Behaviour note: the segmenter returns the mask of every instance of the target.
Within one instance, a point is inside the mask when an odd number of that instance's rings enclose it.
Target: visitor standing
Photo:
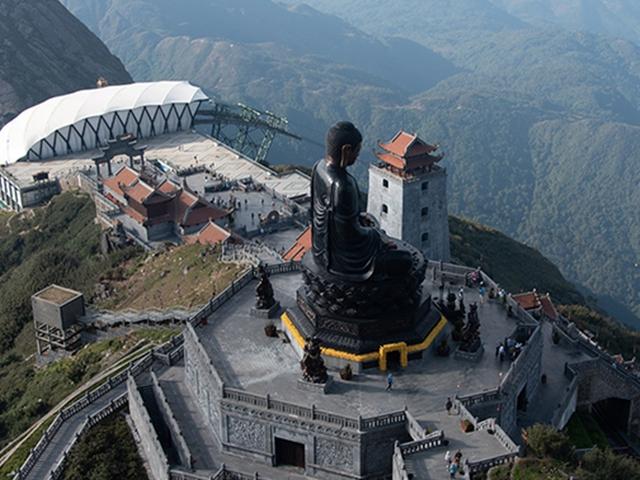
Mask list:
[[[451,413],[451,409],[453,406],[453,405],[452,401],[450,397],[448,397],[446,402],[445,407],[449,416]]]
[[[451,462],[451,454],[450,450],[447,450],[444,457],[447,468],[450,466]]]
[[[499,352],[498,350],[499,358],[500,362],[503,362],[505,355],[505,348],[503,344],[501,343],[499,347]]]
[[[386,377],[387,383],[386,390],[389,391],[392,389],[393,383],[393,376],[391,372],[389,372]]]
[[[455,479],[457,473],[459,468],[459,465],[455,462],[451,463],[450,462],[448,469],[450,475],[450,479]]]
[[[481,284],[478,291],[479,293],[479,297],[481,305],[482,304],[484,304],[484,298],[486,291],[485,286],[482,284]]]

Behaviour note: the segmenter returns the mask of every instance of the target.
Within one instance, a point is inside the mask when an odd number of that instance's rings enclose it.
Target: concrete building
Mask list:
[[[85,314],[85,307],[83,293],[55,285],[50,286],[32,295],[32,306],[38,355],[50,350],[62,349],[68,351],[73,351],[79,348],[81,327],[78,319]]]
[[[390,236],[404,240],[423,251],[428,259],[440,261],[449,261],[450,255],[447,197],[447,179],[446,170],[437,164],[443,157],[436,153],[438,147],[426,143],[416,136],[400,131],[390,142],[379,144],[384,151],[377,153],[380,162],[369,167],[369,187],[367,212],[379,220],[381,228]]]
[[[60,188],[56,178],[50,175],[47,162],[29,176],[14,175],[10,166],[20,162],[39,162],[57,157],[87,152],[107,145],[110,140],[124,134],[130,134],[142,138],[191,129],[196,114],[201,104],[209,98],[198,88],[186,82],[165,82],[138,83],[79,91],[66,95],[54,97],[24,111],[0,130],[0,200],[5,206],[18,211],[45,201],[58,192]]]

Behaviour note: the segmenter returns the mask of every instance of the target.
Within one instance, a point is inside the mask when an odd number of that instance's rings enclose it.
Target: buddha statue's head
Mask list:
[[[350,122],[343,121],[337,123],[329,129],[326,138],[326,160],[333,165],[345,168],[355,163],[361,150],[362,140],[362,135],[354,125]]]

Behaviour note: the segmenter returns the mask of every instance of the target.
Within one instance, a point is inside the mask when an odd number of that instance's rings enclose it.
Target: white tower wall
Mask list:
[[[409,178],[405,178],[386,169],[372,164],[369,169],[369,187],[367,212],[379,220],[381,227],[389,236],[402,239],[423,251],[427,259],[446,262],[450,260],[448,213],[446,184],[447,180],[446,170],[435,165],[431,171]]]

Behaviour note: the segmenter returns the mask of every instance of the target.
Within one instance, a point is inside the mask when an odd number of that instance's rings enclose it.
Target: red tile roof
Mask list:
[[[418,138],[416,134],[410,134],[401,130],[395,135],[391,141],[378,144],[385,151],[377,153],[379,159],[395,168],[403,170],[421,168],[429,166],[441,160],[442,156],[433,154],[439,148],[435,145],[431,145]]]
[[[186,237],[185,238],[186,243],[199,243],[205,245],[214,245],[225,241],[231,237],[231,233],[213,222],[214,221],[209,221],[197,234]]]
[[[217,220],[227,216],[228,212],[212,205],[205,201],[200,199],[195,195],[182,189],[175,201],[175,213],[174,217],[176,223],[184,227],[189,227],[204,223],[210,220]]]
[[[527,310],[531,310],[535,309],[540,308],[540,304],[536,291],[531,291],[533,292],[528,292],[524,293],[516,294],[512,296],[514,300],[520,304],[523,309]]]
[[[136,201],[141,204],[143,203],[154,193],[155,189],[139,179],[136,183],[128,187],[124,188],[125,194]]]
[[[297,238],[296,241],[283,256],[284,260],[289,261],[300,261],[306,252],[310,250],[312,246],[312,234],[311,227],[307,227]]]
[[[169,194],[177,192],[180,188],[175,184],[167,179],[166,178],[157,188],[157,190],[166,194]]]
[[[548,318],[552,320],[556,320],[559,315],[553,303],[549,294],[539,297],[540,304],[544,313]]]
[[[422,155],[426,153],[431,153],[437,150],[437,146],[427,144],[423,141],[415,134],[410,134],[401,130],[393,138],[390,142],[380,144],[380,147],[400,157],[409,157],[418,155]]]
[[[115,176],[103,180],[103,184],[113,191],[122,196],[125,196],[121,186],[128,187],[132,185],[139,180],[139,173],[129,167],[125,166],[117,172]]]

